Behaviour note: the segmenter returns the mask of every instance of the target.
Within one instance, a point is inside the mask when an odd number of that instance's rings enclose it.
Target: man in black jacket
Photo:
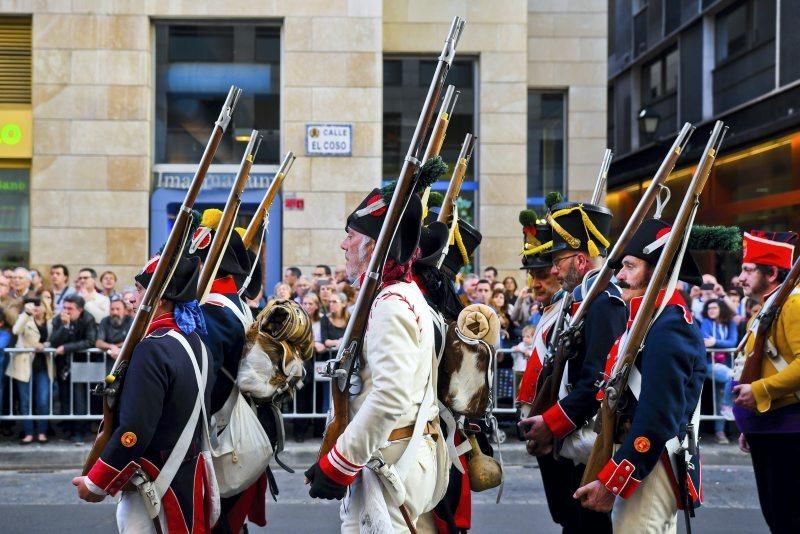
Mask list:
[[[64,298],[62,312],[53,319],[53,329],[50,339],[50,346],[55,347],[58,390],[62,415],[70,413],[70,396],[72,396],[72,414],[82,415],[87,413],[87,390],[88,384],[71,384],[70,375],[72,358],[75,353],[95,347],[97,333],[95,319],[84,309],[85,303],[83,298],[77,295],[69,295]],[[68,422],[65,426],[67,433],[75,443],[83,442],[83,435],[88,429],[88,423]]]
[[[584,316],[582,334],[571,349],[559,390],[559,400],[541,414],[521,420],[521,424],[531,426],[525,437],[531,441],[538,459],[550,511],[554,521],[562,525],[564,533],[611,533],[610,515],[582,508],[573,497],[583,475],[587,445],[583,437],[586,426],[597,411],[599,404],[596,396],[606,357],[615,341],[626,328],[627,310],[619,289],[610,282],[602,293],[592,302]],[[610,230],[612,214],[607,208],[593,205],[564,202],[552,206],[547,218],[552,230],[552,271],[565,291],[571,292],[574,300],[569,315],[574,314],[583,298],[585,291],[593,282],[590,272],[601,266],[610,246],[607,236]]]

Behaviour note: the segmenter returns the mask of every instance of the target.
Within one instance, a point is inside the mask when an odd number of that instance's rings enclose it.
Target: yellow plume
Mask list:
[[[204,227],[210,228],[212,230],[216,230],[218,227],[222,217],[223,213],[220,209],[211,208],[207,209],[203,212],[200,225]]]

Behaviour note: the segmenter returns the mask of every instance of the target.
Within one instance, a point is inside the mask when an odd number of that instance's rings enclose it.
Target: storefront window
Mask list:
[[[562,92],[554,92],[529,90],[528,97],[527,188],[527,203],[530,208],[541,210],[546,194],[553,191],[564,192],[566,132],[566,95]]]
[[[390,181],[398,177],[435,69],[436,62],[417,58],[401,57],[392,57],[384,60],[383,124],[383,181]],[[440,155],[451,168],[456,161],[466,133],[478,135],[476,121],[476,65],[473,59],[455,59],[445,83],[454,85],[460,94],[448,127],[447,133]],[[459,214],[471,223],[475,223],[477,195],[477,183],[475,174],[477,155],[476,149],[467,171],[459,200]],[[433,186],[444,194],[450,178],[448,174],[445,178]]]
[[[4,268],[20,266],[27,266],[29,262],[29,169],[25,168],[0,168],[0,267]]]
[[[209,133],[232,84],[244,89],[232,119],[216,154],[215,163],[239,163],[252,129],[259,129],[265,137],[255,163],[279,163],[280,30],[276,25],[203,23],[159,22],[156,26],[157,73],[156,78],[156,163],[197,163],[206,145]]]

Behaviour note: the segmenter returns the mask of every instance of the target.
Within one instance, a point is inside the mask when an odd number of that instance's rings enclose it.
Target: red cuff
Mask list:
[[[335,482],[341,485],[348,486],[353,482],[363,466],[355,464],[346,459],[334,446],[329,453],[321,458],[319,462],[320,467],[325,475]]]
[[[642,482],[632,476],[635,470],[635,468],[631,462],[626,459],[617,464],[612,457],[598,474],[598,478],[605,486],[610,491],[614,494],[626,499],[630,497]]]
[[[577,428],[573,422],[564,411],[560,404],[558,402],[543,413],[542,416],[545,423],[556,438],[561,439]]]
[[[101,488],[109,494],[115,496],[119,491],[129,480],[140,466],[138,463],[131,461],[120,471],[106,463],[102,459],[98,459],[87,474],[87,476],[92,483]]]

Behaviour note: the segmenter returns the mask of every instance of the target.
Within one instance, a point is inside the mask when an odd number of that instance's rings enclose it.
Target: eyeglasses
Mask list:
[[[577,253],[571,255],[562,257],[558,259],[554,259],[552,263],[553,267],[558,268],[561,262],[565,260],[570,259],[578,255]]]

